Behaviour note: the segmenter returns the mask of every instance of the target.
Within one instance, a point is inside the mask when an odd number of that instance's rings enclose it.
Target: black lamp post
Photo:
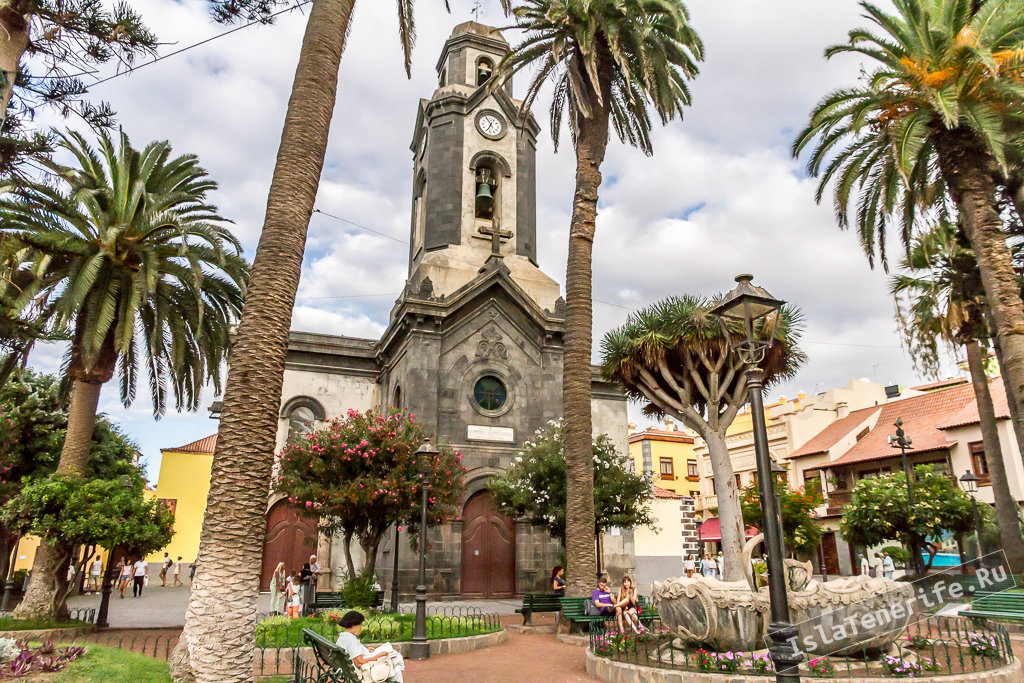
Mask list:
[[[977,535],[978,555],[978,565],[982,566],[984,554],[981,522],[976,498],[974,494],[977,492],[979,479],[968,469],[959,481],[964,491],[971,497],[975,530]]]
[[[396,521],[395,528],[395,532],[393,566],[393,578],[391,584],[391,609],[392,613],[398,613],[399,603],[398,591],[399,585],[398,573],[399,569],[399,553],[400,525]]]
[[[422,503],[419,548],[419,565],[418,584],[415,589],[416,610],[413,637],[409,650],[408,658],[412,660],[426,659],[430,657],[430,651],[426,631],[426,605],[427,597],[426,574],[426,561],[425,557],[428,531],[427,508],[428,501],[429,475],[430,471],[428,460],[432,460],[440,451],[427,438],[416,451],[417,460],[420,469],[422,496]]]
[[[771,619],[768,629],[770,657],[775,665],[777,683],[796,683],[800,681],[798,666],[804,656],[793,645],[799,633],[790,621],[784,562],[784,542],[775,492],[771,458],[768,449],[762,392],[763,388],[763,371],[760,366],[772,341],[755,338],[754,323],[778,310],[785,303],[774,298],[765,290],[752,284],[753,275],[743,274],[736,277],[737,286],[725,296],[712,312],[722,318],[742,322],[745,339],[731,346],[747,366],[745,372],[753,424],[753,433],[765,538],[768,549],[768,572]]]
[[[4,587],[2,601],[0,601],[0,612],[7,612],[10,608],[10,604],[14,587],[14,579],[15,565],[17,560],[20,541],[20,536],[16,541],[10,560],[8,574]]]
[[[910,468],[905,451],[913,448],[911,439],[907,437],[903,428],[902,418],[898,418],[893,426],[897,428],[895,437],[890,435],[888,439],[891,447],[900,449],[902,465],[907,487],[908,505],[909,514],[912,514],[915,506],[912,488],[912,477]],[[919,549],[913,546],[910,550],[915,572],[921,576],[920,563],[921,559]]]

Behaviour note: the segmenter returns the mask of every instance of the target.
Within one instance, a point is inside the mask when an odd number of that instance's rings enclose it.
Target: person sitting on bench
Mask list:
[[[381,659],[390,657],[390,664],[391,668],[389,680],[403,683],[402,671],[405,667],[404,660],[401,654],[394,649],[389,642],[370,651],[358,638],[365,616],[357,611],[353,610],[344,614],[338,622],[342,629],[336,642],[337,646],[344,649],[353,662],[356,668],[362,672],[364,665]],[[384,679],[375,677],[371,680],[382,680]],[[364,674],[364,680],[368,679]]]

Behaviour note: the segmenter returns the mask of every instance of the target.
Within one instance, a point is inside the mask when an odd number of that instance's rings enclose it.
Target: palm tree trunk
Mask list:
[[[182,634],[172,660],[172,676],[179,683],[186,681],[248,682],[253,680],[256,590],[263,549],[262,545],[290,322],[301,269],[306,235],[323,166],[337,90],[338,72],[355,0],[314,0],[304,35],[268,199],[265,222],[253,264],[246,299],[230,363],[198,560],[204,576],[193,589]]]
[[[594,109],[590,118],[580,116],[576,149],[577,157],[576,178],[567,262],[565,343],[563,361],[563,427],[567,482],[566,521],[567,595],[578,597],[590,595],[597,572],[596,550],[592,541],[595,527],[591,404],[592,304],[592,251],[596,222],[598,193],[602,178],[600,168],[605,156],[608,137],[608,111],[595,103],[591,105]]]
[[[989,388],[988,378],[985,371],[983,353],[979,341],[973,340],[966,345],[968,362],[977,402],[985,454],[989,469],[993,490],[996,517],[1003,551],[1013,574],[1024,571],[1024,544],[1017,519],[1018,507],[1011,493],[1000,444],[995,412]]]
[[[724,435],[709,429],[703,436],[708,448],[718,502],[718,510],[724,566],[724,581],[744,581],[742,552],[745,536],[739,500],[739,494],[726,441]]]
[[[53,593],[54,588],[61,584],[66,563],[61,563],[60,558],[68,555],[70,551],[58,541],[44,542],[39,545],[33,563],[33,567],[24,598],[15,610],[15,614],[20,617],[66,620],[69,615],[63,590]],[[83,477],[89,460],[99,398],[102,382],[74,379],[66,434],[57,471],[58,474]]]
[[[995,333],[996,325],[990,310],[986,306],[985,313],[988,327],[1001,376],[1004,378],[1003,387],[1006,396],[1012,424],[1018,447],[1018,454],[1024,460],[1024,417],[1009,383],[1005,381],[1006,371],[1002,356],[1002,351],[998,337]]]
[[[23,0],[16,0],[5,3],[0,9],[0,121],[6,118],[7,111],[13,92],[14,83],[18,73],[21,59],[28,47],[30,36],[30,25],[26,4]]]
[[[1024,305],[1001,217],[996,202],[997,194],[994,180],[996,165],[982,142],[970,131],[959,128],[934,136],[942,174],[960,211],[966,233],[973,249],[979,268],[988,306],[996,323],[995,332],[1000,345],[1004,379],[1018,407],[1024,406]]]

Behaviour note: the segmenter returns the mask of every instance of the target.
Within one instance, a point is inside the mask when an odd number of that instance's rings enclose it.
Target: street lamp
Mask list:
[[[426,631],[426,603],[427,599],[426,572],[426,560],[425,556],[428,530],[427,521],[427,510],[430,467],[430,463],[440,451],[426,438],[415,453],[420,471],[422,496],[421,502],[422,506],[419,546],[419,567],[418,584],[415,589],[416,612],[415,617],[413,638],[410,645],[408,658],[412,660],[426,659],[430,657],[430,652]]]
[[[795,683],[800,681],[798,666],[803,659],[802,653],[794,647],[798,633],[790,621],[784,562],[784,543],[775,493],[771,458],[768,450],[762,391],[763,387],[763,371],[759,366],[772,343],[771,339],[762,341],[755,337],[754,323],[778,310],[785,303],[774,298],[765,290],[752,284],[753,275],[743,274],[736,277],[737,286],[725,296],[712,312],[722,318],[741,322],[746,336],[743,341],[731,345],[746,366],[745,374],[753,424],[753,433],[765,538],[768,549],[768,571],[771,620],[768,629],[770,657],[774,663],[777,683]],[[726,326],[727,339],[730,332]]]
[[[2,601],[0,601],[0,612],[7,612],[10,608],[10,604],[14,587],[14,578],[15,566],[18,556],[18,552],[20,541],[20,536],[16,541],[10,561],[7,579],[4,586]]]
[[[982,528],[978,508],[977,501],[974,494],[977,492],[979,479],[968,469],[959,481],[964,491],[970,496],[972,503],[974,523],[977,536],[978,554],[978,563],[981,567],[984,555],[982,535]]]
[[[399,581],[398,577],[399,565],[399,553],[400,525],[396,520],[395,527],[394,554],[393,561],[393,578],[391,584],[391,611],[396,614],[398,613],[399,601],[398,595]]]
[[[908,503],[908,519],[913,513],[915,505],[912,488],[912,477],[908,461],[906,455],[906,451],[913,448],[911,439],[907,437],[903,428],[902,418],[898,418],[894,424],[896,428],[896,436],[889,435],[888,440],[891,447],[900,449],[901,453],[902,466],[905,477],[907,487]],[[912,546],[911,551],[915,572],[920,576],[922,572],[920,570],[920,554],[918,548]]]

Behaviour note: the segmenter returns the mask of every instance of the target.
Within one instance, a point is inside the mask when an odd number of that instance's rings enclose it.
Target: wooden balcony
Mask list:
[[[844,491],[833,491],[828,494],[827,508],[826,513],[829,515],[836,515],[841,514],[843,509],[851,500],[851,491],[846,490]]]

